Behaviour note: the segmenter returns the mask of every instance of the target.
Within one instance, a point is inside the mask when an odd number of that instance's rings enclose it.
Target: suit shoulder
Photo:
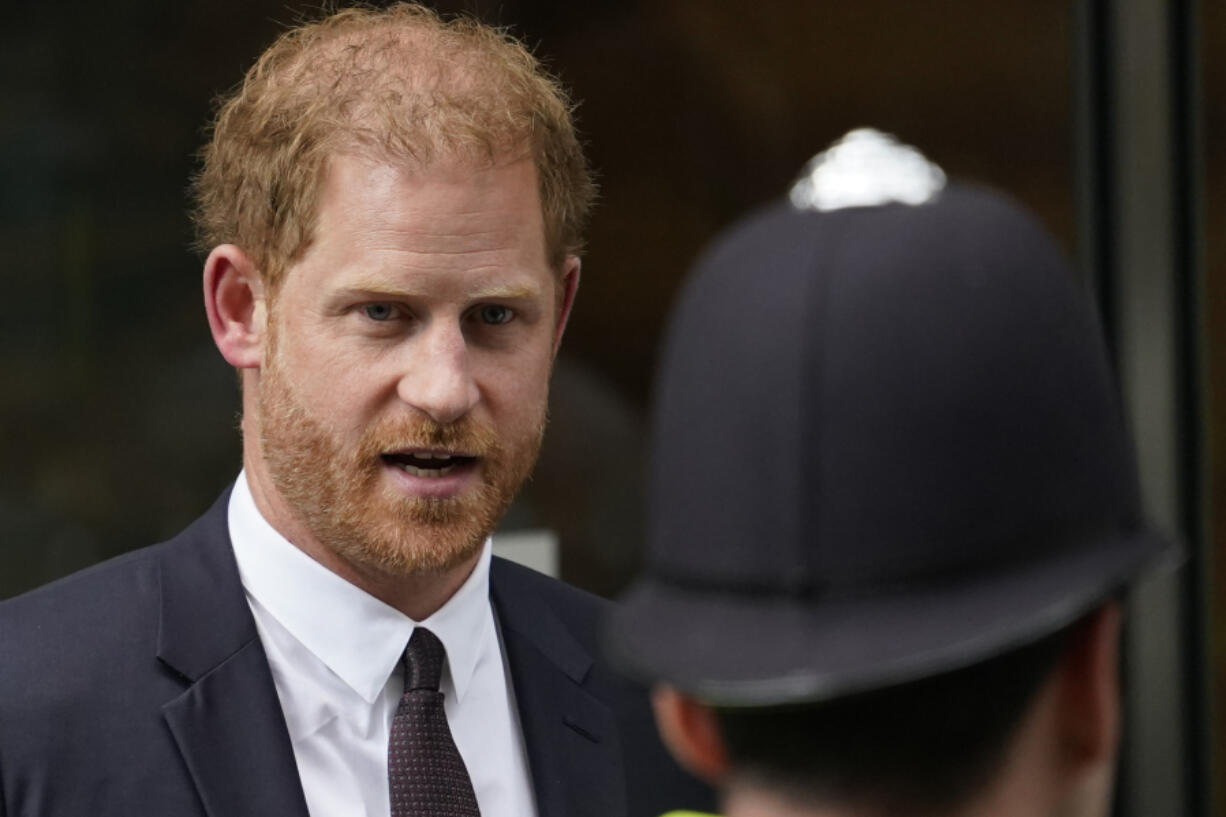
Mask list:
[[[160,620],[162,564],[190,551],[194,544],[190,527],[171,540],[125,553],[4,601],[0,601],[0,641],[9,660],[0,665],[0,682],[32,677],[52,667],[65,671],[108,666],[153,648]]]
[[[134,550],[99,563],[7,600],[0,601],[0,640],[6,641],[32,629],[40,629],[60,623],[84,634],[105,629],[117,618],[135,611],[145,612],[160,599],[160,566],[168,560],[183,561],[184,556],[199,548],[202,541],[223,535],[228,543],[228,533],[219,533],[218,524],[224,525],[224,514],[218,513],[227,495],[223,496],[210,511],[168,541]]]
[[[163,543],[122,554],[6,600],[0,602],[0,629],[8,630],[26,621],[68,617],[87,617],[101,609],[113,610],[115,605],[126,606],[154,589],[153,581],[159,554],[167,546]]]
[[[157,577],[158,548],[154,547],[125,554],[0,603],[0,639],[6,659],[0,663],[0,720],[19,724],[36,717],[78,717],[82,701],[91,700],[89,690],[114,673],[122,673],[152,656],[157,636],[159,591]]]
[[[597,621],[611,610],[613,603],[597,595],[501,557],[494,557],[491,566],[491,574],[494,582],[510,588],[515,592],[532,594],[560,612],[589,621]]]

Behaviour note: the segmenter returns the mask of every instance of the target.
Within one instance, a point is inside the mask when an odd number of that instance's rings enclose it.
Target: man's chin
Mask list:
[[[439,547],[437,543],[409,542],[368,542],[356,543],[351,540],[340,546],[330,548],[334,553],[361,573],[393,580],[430,577],[444,575],[473,562],[480,551],[486,537],[482,536],[473,541]]]

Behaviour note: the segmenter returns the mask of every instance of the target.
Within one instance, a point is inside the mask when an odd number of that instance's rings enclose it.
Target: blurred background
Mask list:
[[[471,12],[524,37],[579,99],[578,119],[602,187],[584,262],[583,285],[555,378],[551,429],[537,474],[504,526],[553,532],[563,577],[603,595],[616,595],[640,559],[639,491],[645,417],[660,329],[678,284],[701,247],[733,219],[783,193],[806,160],[853,127],[872,125],[920,148],[954,178],[1007,190],[1038,214],[1068,249],[1103,307],[1138,436],[1147,498],[1158,521],[1187,540],[1192,559],[1182,573],[1143,589],[1131,603],[1129,731],[1119,812],[1128,815],[1226,815],[1226,802],[1210,783],[1224,771],[1217,689],[1226,657],[1226,560],[1215,559],[1226,521],[1226,8],[1216,3],[927,0],[760,0],[750,5],[723,0],[437,0],[438,10]],[[200,260],[191,252],[186,189],[214,96],[230,87],[278,32],[319,5],[281,0],[114,0],[110,2],[7,0],[0,20],[0,395],[0,599],[174,532],[204,510],[238,472],[237,381],[212,347],[200,301]]]

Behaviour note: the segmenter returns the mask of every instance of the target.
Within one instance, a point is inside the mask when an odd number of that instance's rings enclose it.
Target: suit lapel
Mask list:
[[[228,491],[204,516],[184,532],[166,552],[161,563],[161,619],[158,642],[158,659],[190,684],[184,693],[163,706],[163,714],[210,817],[252,817],[268,815],[307,817],[307,810],[286,726],[271,674],[240,582],[229,539],[227,520]]]
[[[526,588],[496,558],[491,575],[491,594],[509,664],[540,817],[572,817],[580,814],[593,817],[622,817],[626,814],[625,785],[619,734],[612,710],[583,687],[592,666],[592,658],[563,625],[554,610]]]
[[[226,516],[229,492],[167,548],[161,563],[161,619],[158,640],[158,659],[188,683],[185,693],[163,705],[164,716],[210,817],[309,817],[279,699],[234,563]],[[495,561],[491,574],[491,596],[509,664],[540,817],[626,817],[626,796],[620,739],[613,711],[584,687],[594,661],[549,605],[516,574],[520,568]]]

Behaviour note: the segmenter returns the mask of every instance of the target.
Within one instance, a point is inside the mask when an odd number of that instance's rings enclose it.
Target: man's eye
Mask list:
[[[395,309],[391,304],[383,303],[373,303],[362,306],[365,315],[372,320],[381,322],[390,320],[395,317]]]
[[[507,307],[501,305],[491,304],[482,306],[479,311],[479,316],[482,322],[493,325],[503,324],[511,320],[514,315],[513,311]]]

